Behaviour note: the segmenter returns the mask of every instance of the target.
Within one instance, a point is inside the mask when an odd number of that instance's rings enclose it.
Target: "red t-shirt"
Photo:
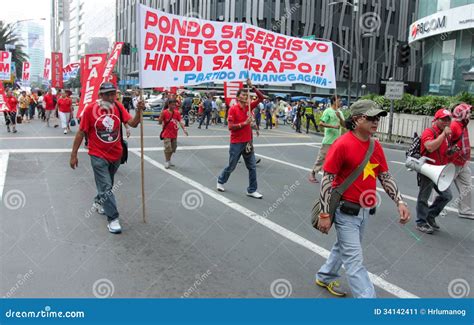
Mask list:
[[[228,120],[229,124],[235,124],[244,123],[248,119],[249,107],[242,108],[238,102],[230,108],[228,112]],[[230,130],[231,134],[230,143],[242,143],[249,142],[252,138],[252,130],[250,125],[248,125],[236,130]],[[256,88],[257,99],[251,102],[250,107],[250,115],[253,111],[264,98],[263,94]]]
[[[337,175],[332,185],[334,187],[338,186],[361,164],[364,159],[369,146],[369,141],[364,142],[356,137],[352,132],[348,132],[336,140],[329,149],[323,168],[325,172]],[[379,142],[375,139],[374,151],[363,171],[344,193],[341,199],[365,206],[373,202],[375,207],[376,201],[370,199],[369,195],[373,197],[376,190],[376,180],[379,174],[388,171],[388,167],[382,147]]]
[[[54,110],[55,108],[53,97],[53,95],[47,94],[43,97],[43,101],[45,106],[45,110]]]
[[[130,114],[125,109],[122,104],[116,101],[113,111],[102,108],[96,103],[91,104],[86,107],[81,118],[80,129],[87,134],[89,143],[89,155],[99,157],[111,162],[117,161],[121,158],[122,152],[122,145],[120,139],[120,127],[121,129],[119,110],[120,109],[123,123],[127,123],[131,118]]]
[[[461,121],[452,121],[450,127],[452,131],[451,140],[456,143],[452,143],[457,146],[459,150],[455,152],[451,159],[454,164],[458,166],[464,166],[468,160],[470,160],[471,151],[468,132],[467,132],[466,128]],[[466,149],[466,153],[464,155],[462,151],[463,141]],[[461,137],[464,133],[464,138]]]
[[[59,98],[57,103],[59,112],[68,113],[72,112],[71,111],[72,101],[69,97],[64,98],[60,97],[62,98]]]
[[[162,121],[163,129],[163,134],[162,134],[164,138],[169,138],[173,139],[177,138],[178,134],[179,123],[181,120],[181,115],[177,109],[174,109],[173,114],[172,116],[171,113],[168,109],[162,111],[161,115],[163,119]],[[165,125],[166,123],[166,127],[165,129]]]
[[[431,127],[436,131],[436,135],[431,128],[428,128],[423,131],[421,138],[421,146],[420,150],[422,155],[435,160],[435,162],[427,161],[428,164],[437,165],[445,165],[449,162],[449,158],[447,157],[448,143],[446,139],[442,142],[441,146],[436,150],[430,153],[426,150],[425,143],[433,140],[437,138],[442,132],[435,124]]]
[[[17,108],[18,102],[17,98],[13,96],[9,97],[6,97],[6,103],[9,112],[17,112]]]

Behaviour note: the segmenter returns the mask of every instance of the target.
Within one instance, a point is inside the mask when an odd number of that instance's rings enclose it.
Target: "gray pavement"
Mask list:
[[[90,211],[95,186],[87,153],[79,153],[79,168],[74,171],[69,167],[69,152],[74,134],[63,135],[60,129],[46,128],[42,122],[36,120],[29,124],[20,125],[18,134],[7,134],[2,120],[0,131],[0,163],[9,152],[0,215],[0,296],[21,297],[260,297],[284,296],[297,297],[330,297],[327,293],[314,285],[314,274],[325,261],[324,255],[336,240],[334,230],[324,236],[310,227],[309,216],[312,203],[318,192],[318,186],[307,182],[307,176],[316,156],[321,137],[313,135],[297,135],[288,127],[262,131],[262,135],[255,140],[256,152],[263,160],[257,167],[259,190],[264,196],[263,201],[245,197],[248,175],[244,164],[239,164],[226,186],[226,193],[215,192],[216,177],[228,161],[228,131],[222,126],[211,126],[209,130],[198,130],[196,125],[190,126],[190,138],[180,134],[178,151],[174,157],[175,168],[167,172],[161,165],[164,161],[158,126],[153,121],[145,121],[145,150],[146,225],[141,220],[140,157],[130,152],[128,164],[121,166],[116,178],[116,194],[124,232],[118,236],[107,232],[105,217]],[[456,294],[455,288],[473,288],[473,221],[458,218],[454,207],[439,222],[442,230],[433,235],[424,235],[415,230],[413,221],[405,226],[399,225],[395,206],[384,193],[380,193],[381,204],[376,215],[369,222],[364,241],[365,266],[375,277],[378,297],[414,296],[423,297],[449,297]],[[406,196],[415,198],[417,194],[415,174],[408,172],[403,165],[405,152],[387,148],[385,152],[391,169]],[[132,149],[139,147],[139,129],[134,129],[129,144]],[[407,199],[414,219],[416,199]],[[348,290],[347,281],[343,275],[341,285]],[[469,290],[467,296],[474,297],[473,290]]]

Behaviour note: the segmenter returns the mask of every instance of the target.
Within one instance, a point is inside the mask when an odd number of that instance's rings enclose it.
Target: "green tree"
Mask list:
[[[23,47],[21,43],[21,39],[15,34],[14,25],[10,24],[6,24],[2,21],[0,21],[0,50],[5,50],[6,44],[10,44],[15,46],[15,48],[12,52],[12,62],[15,62],[16,68],[16,74],[18,77],[21,73],[22,67],[22,63],[28,60],[28,56],[23,51]]]

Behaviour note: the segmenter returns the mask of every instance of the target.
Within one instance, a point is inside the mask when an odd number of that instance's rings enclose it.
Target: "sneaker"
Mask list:
[[[105,212],[101,204],[97,203],[94,202],[92,207],[94,211],[95,211],[99,214],[101,215],[105,215]]]
[[[120,224],[118,218],[109,222],[107,227],[108,227],[109,232],[116,234],[123,232]]]
[[[15,129],[14,128],[12,132],[14,133],[17,133],[17,130]]]
[[[417,224],[415,228],[422,232],[428,234],[433,234],[434,230],[433,229],[428,223],[423,223],[425,224]]]
[[[170,163],[168,160],[167,163],[166,161],[164,165],[165,169],[169,169],[170,167]]]
[[[225,189],[223,185],[224,184],[222,184],[218,182],[217,183],[216,187],[218,191],[223,192],[225,191]]]
[[[175,166],[170,160],[169,165],[171,167],[175,167]]]
[[[317,279],[315,281],[318,286],[325,288],[333,295],[337,297],[345,297],[347,293],[342,291],[339,289],[340,285],[338,281],[333,281],[328,284],[325,283]]]
[[[247,192],[247,196],[252,197],[258,199],[262,199],[263,197],[263,195],[259,193],[256,191],[251,193]]]
[[[64,130],[64,134],[67,134],[69,132],[66,130]]]
[[[439,230],[440,228],[438,224],[436,222],[435,218],[430,216],[428,216],[427,219],[427,223],[435,230]]]
[[[463,213],[459,213],[458,216],[459,218],[463,218],[467,219],[474,220],[474,213],[469,213],[465,214]]]
[[[312,183],[316,183],[320,182],[316,179],[315,175],[316,174],[312,172],[312,174],[311,172],[308,178],[308,181]]]

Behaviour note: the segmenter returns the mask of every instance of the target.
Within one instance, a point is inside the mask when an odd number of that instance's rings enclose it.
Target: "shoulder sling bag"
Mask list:
[[[344,182],[337,187],[333,189],[330,196],[329,207],[329,213],[332,223],[334,219],[335,213],[338,207],[343,194],[347,189],[357,178],[360,175],[367,164],[374,150],[374,141],[371,137],[370,140],[369,147],[363,161],[361,163],[344,181]],[[319,196],[314,202],[311,214],[311,220],[313,227],[317,229],[319,218],[322,208]]]

